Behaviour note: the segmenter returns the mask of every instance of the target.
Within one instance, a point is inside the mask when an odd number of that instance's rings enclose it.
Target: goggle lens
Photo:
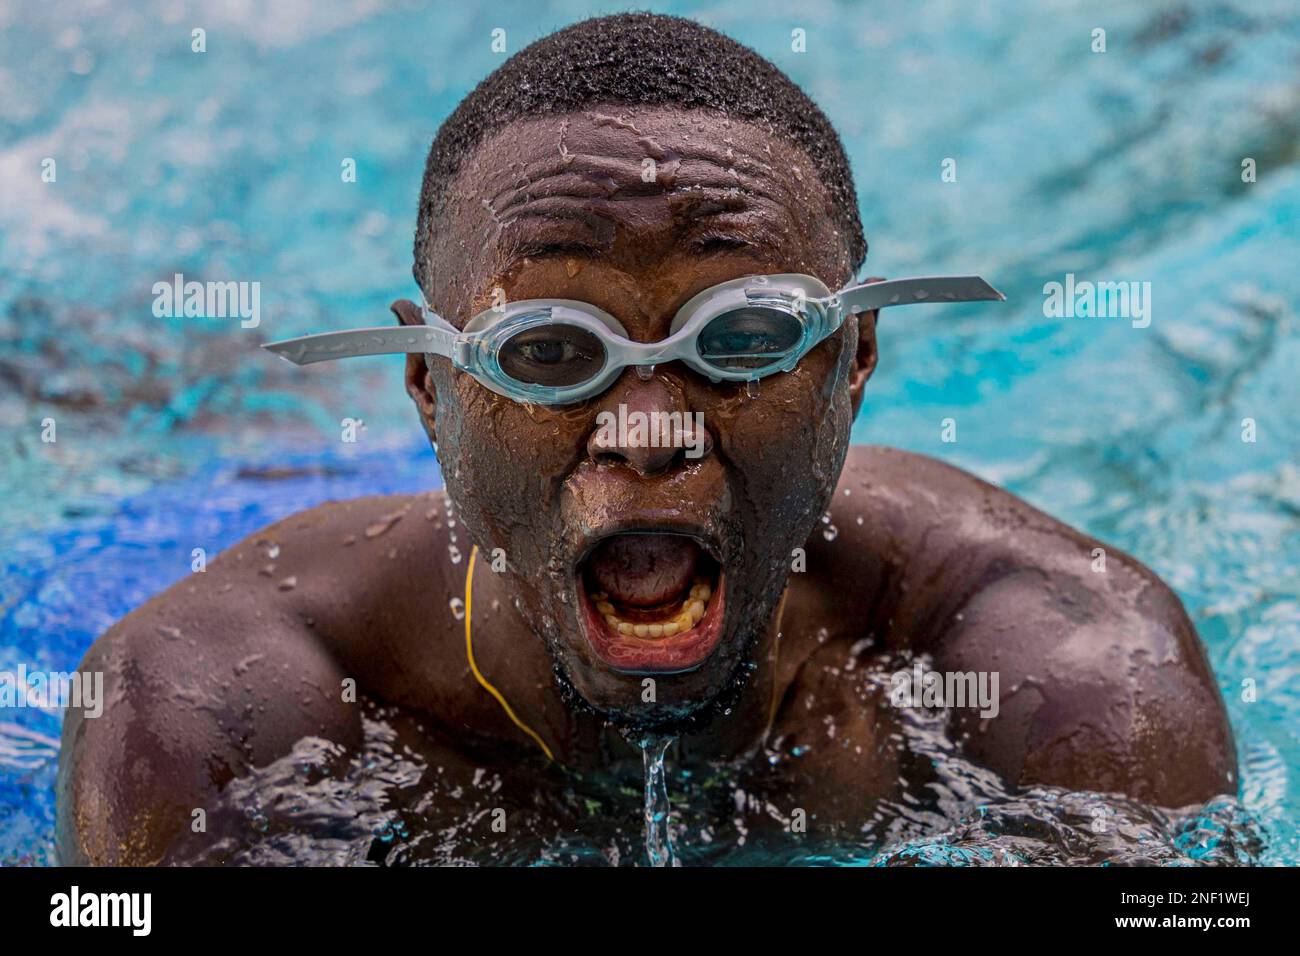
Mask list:
[[[803,338],[804,326],[798,317],[778,309],[759,306],[752,306],[726,312],[711,320],[700,333],[696,343],[698,354],[703,361],[722,370],[756,370],[779,364],[798,347]]]
[[[516,381],[526,384],[557,388],[572,387],[595,378],[606,364],[606,349],[595,333],[574,324],[553,323],[525,329],[509,337],[499,348],[497,360],[503,372]]]

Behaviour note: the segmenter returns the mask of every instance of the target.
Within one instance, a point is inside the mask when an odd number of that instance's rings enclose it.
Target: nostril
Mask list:
[[[589,454],[592,460],[599,464],[615,464],[625,460],[622,455],[615,451],[610,451],[592,450],[589,443]]]
[[[692,447],[698,450],[688,457],[703,458],[711,454],[713,447],[713,440],[711,434],[701,426],[697,430],[695,437],[695,443]]]
[[[612,445],[601,441],[598,433],[588,443],[588,455],[599,464],[624,464],[645,477],[661,473],[679,464],[685,456],[685,448],[633,441]]]

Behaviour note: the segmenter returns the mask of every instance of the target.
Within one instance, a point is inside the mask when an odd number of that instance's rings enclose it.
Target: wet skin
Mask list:
[[[454,508],[454,529],[441,494],[324,504],[262,531],[120,621],[91,648],[82,668],[104,671],[108,700],[100,720],[66,719],[59,805],[59,846],[65,862],[126,863],[186,858],[175,839],[232,778],[285,755],[299,738],[316,734],[351,748],[361,739],[361,709],[339,690],[349,677],[368,695],[414,716],[413,744],[455,774],[486,765],[523,790],[555,780],[512,768],[534,746],[469,673],[463,627],[448,602],[463,595],[467,560],[452,561],[449,546],[482,548],[474,585],[474,650],[480,668],[569,769],[593,772],[633,753],[611,723],[688,722],[676,765],[738,764],[748,792],[806,811],[816,826],[858,828],[882,800],[919,779],[881,677],[919,653],[938,671],[998,671],[1001,699],[996,719],[954,709],[950,730],[962,753],[1012,782],[1118,792],[1170,807],[1236,791],[1235,751],[1222,703],[1195,631],[1174,594],[1138,561],[1107,547],[1106,573],[1093,572],[1093,549],[1102,545],[970,475],[922,456],[880,448],[848,448],[849,430],[876,362],[876,316],[863,314],[809,354],[794,371],[765,378],[754,395],[671,364],[644,380],[629,369],[602,396],[565,408],[524,407],[496,395],[441,360],[408,359],[405,384],[437,449]],[[836,290],[852,275],[815,169],[799,149],[753,125],[686,110],[613,108],[517,123],[482,144],[456,180],[437,234],[423,245],[433,265],[430,305],[460,326],[493,297],[583,299],[616,316],[638,341],[663,339],[676,309],[701,289],[741,275],[811,273]],[[583,567],[603,539],[630,530],[690,533],[717,559],[725,592],[716,648],[687,672],[655,672],[655,702],[643,700],[645,673],[621,673],[594,651],[584,610]],[[708,453],[603,443],[595,420],[623,402],[632,410],[703,413]],[[760,758],[762,750],[803,754],[793,777]],[[804,547],[807,569],[791,574],[791,553]],[[508,558],[499,574],[488,563],[494,548]],[[828,540],[820,520],[827,511],[839,534]],[[419,321],[414,309],[397,306],[400,321]],[[646,158],[655,160],[655,181],[643,181]]]

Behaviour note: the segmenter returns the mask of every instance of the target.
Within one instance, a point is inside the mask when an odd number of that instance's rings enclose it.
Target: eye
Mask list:
[[[520,382],[551,387],[564,387],[579,384],[596,376],[606,363],[604,346],[595,334],[575,325],[556,323],[529,328],[512,336],[500,347],[497,360],[505,373]]]
[[[776,309],[750,307],[721,314],[707,325],[697,340],[697,351],[704,361],[723,369],[758,369],[777,364],[797,348],[803,336],[803,323],[793,315]]]
[[[558,339],[551,339],[523,343],[518,346],[520,356],[523,360],[545,365],[552,365],[578,357],[578,351],[571,342]]]

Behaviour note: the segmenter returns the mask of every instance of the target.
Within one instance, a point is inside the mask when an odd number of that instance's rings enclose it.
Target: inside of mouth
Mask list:
[[[693,629],[704,617],[717,592],[721,568],[693,538],[684,535],[653,533],[628,533],[605,538],[588,557],[580,570],[587,595],[608,630],[623,636],[655,639],[672,637]]]

